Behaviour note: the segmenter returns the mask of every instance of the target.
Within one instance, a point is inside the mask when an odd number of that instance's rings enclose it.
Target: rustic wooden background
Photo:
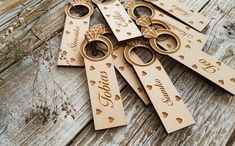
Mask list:
[[[152,105],[146,107],[120,75],[118,73],[118,79],[125,109],[128,125],[124,127],[94,132],[85,71],[83,68],[59,68],[52,64],[51,74],[45,66],[40,65],[40,70],[46,80],[46,87],[43,81],[38,82],[41,91],[50,90],[54,85],[54,80],[66,92],[69,102],[73,104],[76,110],[74,121],[71,117],[64,118],[64,113],[59,111],[58,121],[55,124],[50,120],[44,124],[38,124],[34,118],[26,124],[25,121],[25,115],[32,105],[32,87],[34,78],[38,68],[37,62],[27,59],[20,60],[14,57],[1,62],[0,71],[0,146],[11,145],[46,145],[50,146],[69,145],[191,145],[209,145],[214,146],[231,145],[235,145],[235,97],[220,88],[182,65],[167,57],[162,56],[160,59],[173,82],[183,98],[196,121],[195,125],[184,129],[169,135],[165,131]],[[12,40],[27,40],[22,42],[23,49],[38,50],[46,48],[50,49],[54,56],[57,56],[61,40],[65,15],[63,11],[67,1],[63,0],[29,0],[4,13],[0,13],[0,36],[4,35],[7,28],[13,24],[25,8],[31,8],[36,9],[26,19],[27,24],[14,30]],[[203,0],[180,0],[192,9],[199,11],[212,20],[208,27],[204,32],[210,37],[203,50],[209,54],[220,60],[235,70],[235,0],[210,0],[208,4]],[[92,24],[94,24],[103,17],[97,11],[92,18]],[[0,50],[4,50],[8,47],[1,43]],[[26,41],[30,39],[30,43]]]

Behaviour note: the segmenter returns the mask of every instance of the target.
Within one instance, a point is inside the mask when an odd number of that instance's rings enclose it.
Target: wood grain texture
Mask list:
[[[179,131],[169,135],[167,135],[154,109],[151,105],[147,107],[143,103],[120,75],[118,75],[118,79],[126,115],[128,126],[95,132],[93,124],[85,71],[83,68],[58,68],[54,65],[52,71],[57,82],[66,92],[71,102],[73,103],[77,111],[75,117],[75,121],[71,118],[64,119],[63,113],[59,111],[59,119],[57,123],[49,122],[42,126],[35,124],[35,119],[26,124],[24,121],[24,115],[31,105],[32,87],[33,78],[37,69],[36,64],[29,59],[23,60],[20,65],[15,61],[10,61],[5,63],[6,65],[0,75],[5,80],[0,82],[0,145],[64,145],[68,144],[73,145],[170,145],[234,145],[235,117],[235,100],[233,96],[214,84],[171,59],[163,56],[160,60],[165,68],[170,77],[196,121],[196,125]],[[234,0],[211,0],[200,12],[213,20],[204,32],[209,35],[209,39],[203,50],[232,68],[235,69],[235,38],[234,24],[235,4]],[[45,12],[32,18],[27,27],[22,31],[16,30],[18,38],[32,38],[34,43],[30,49],[41,49],[44,42],[48,41],[55,56],[58,55],[58,51],[62,36],[62,31],[65,16],[63,10],[66,2],[62,0],[51,0],[51,10],[50,14],[53,21],[49,21],[48,14]],[[15,15],[19,13],[20,5],[10,12],[0,15],[1,35],[4,29],[15,19]],[[185,4],[195,10],[200,10],[205,1],[201,0],[184,0]],[[44,8],[45,5],[36,0],[30,2],[26,1],[27,5],[36,5],[40,8]],[[96,15],[91,20],[94,25],[98,20],[103,19],[96,11]],[[31,30],[40,29],[41,33],[34,35]],[[43,82],[39,82],[41,92],[45,90]],[[52,86],[52,81],[49,77],[47,81],[48,86]],[[47,70],[42,67],[44,75],[48,76]]]

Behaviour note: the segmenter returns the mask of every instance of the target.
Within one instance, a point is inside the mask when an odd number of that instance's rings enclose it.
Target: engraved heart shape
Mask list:
[[[112,55],[112,58],[115,59],[118,57],[116,55]]]
[[[113,117],[108,117],[109,123],[113,123],[114,119]]]
[[[143,92],[144,91],[143,87],[139,87],[137,88],[139,92]]]
[[[234,83],[235,83],[235,78],[231,78],[230,80]]]
[[[110,15],[108,14],[105,16],[110,17]]]
[[[178,57],[182,60],[184,60],[184,56],[182,55],[181,55]]]
[[[106,65],[109,69],[110,68],[112,64],[110,63],[106,63]]]
[[[132,33],[128,32],[127,33],[128,36],[132,35]]]
[[[200,24],[204,24],[204,22],[203,21],[199,21]]]
[[[120,29],[116,29],[116,32],[120,32],[121,30]]]
[[[185,47],[189,49],[191,48],[190,45],[186,45]]]
[[[181,124],[183,120],[180,118],[176,118],[176,121],[180,124]]]
[[[167,47],[170,48],[173,46],[171,44],[167,44]]]
[[[103,112],[99,109],[96,109],[96,114],[99,115]]]
[[[199,39],[199,40],[196,41],[200,43],[201,43],[203,42]]]
[[[76,60],[74,58],[70,58],[70,62],[75,62]]]
[[[91,79],[90,83],[93,87],[94,86],[96,82],[92,80]]]
[[[125,68],[122,66],[118,68],[122,71],[124,71]]]
[[[155,68],[159,71],[161,71],[161,67],[159,66],[158,66]]]
[[[95,67],[94,66],[90,66],[90,71],[96,70],[95,69]]]
[[[147,85],[148,90],[152,90],[152,86],[151,85]]]
[[[176,100],[176,101],[180,101],[181,99],[181,97],[179,96],[175,96]]]
[[[190,24],[193,24],[193,21],[189,21]]]
[[[116,102],[117,101],[121,99],[120,96],[116,95],[115,98]]]
[[[192,68],[197,69],[197,65],[195,63],[192,67]]]
[[[163,112],[162,113],[163,117],[166,118],[167,118],[168,114],[169,113]]]
[[[144,71],[142,71],[142,76],[146,76],[148,74]]]
[[[217,65],[221,66],[221,62],[216,62]]]
[[[70,32],[68,31],[64,32],[67,34],[70,34]]]
[[[219,80],[219,84],[220,82],[223,86],[224,84],[224,80]]]

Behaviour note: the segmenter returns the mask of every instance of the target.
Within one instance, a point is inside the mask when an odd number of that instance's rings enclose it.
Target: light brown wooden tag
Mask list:
[[[186,127],[191,125],[195,123],[195,122],[192,116],[185,105],[182,99],[179,95],[173,84],[169,78],[163,67],[156,57],[156,54],[148,45],[144,44],[138,40],[134,40],[129,42],[129,46],[126,47],[124,51],[124,55],[126,59],[133,67],[150,99],[162,122],[167,132],[171,133],[175,131]],[[147,49],[152,52],[153,58],[149,63],[144,64],[140,64],[132,59],[132,50],[136,47],[142,47]]]
[[[151,3],[167,12],[175,17],[176,17],[190,26],[194,28],[199,31],[201,31],[208,25],[210,21],[204,16],[198,13],[199,12],[194,12],[194,11],[189,9],[182,3],[181,3],[177,0],[144,0]]]
[[[126,45],[124,43],[115,47],[114,46],[113,54],[112,56],[115,67],[119,72],[132,88],[145,104],[147,105],[150,103],[149,99],[136,74],[134,70],[131,66],[132,65],[128,64],[124,57],[124,49]],[[99,29],[101,34],[105,35],[108,34],[112,33],[110,29],[101,24],[98,24],[89,29],[91,30],[94,29]],[[95,46],[100,50],[104,50],[106,49],[102,49],[101,46]],[[137,58],[136,56],[135,59],[140,61],[140,60],[137,55]],[[134,53],[133,55],[135,55]]]
[[[90,16],[93,14],[94,10],[92,5],[85,0],[76,0],[76,2],[69,3],[65,10],[66,16],[66,20],[60,49],[57,66],[84,66],[84,62],[79,52],[79,50],[81,43],[84,39],[85,33],[89,30]],[[85,8],[89,11],[83,16],[79,17],[74,15],[70,12],[72,8],[77,8],[75,7]]]
[[[109,39],[101,35],[98,29],[97,30],[93,29],[93,30],[87,32],[86,39],[82,42],[80,52],[84,59],[89,91],[93,117],[94,121],[95,129],[98,130],[115,127],[126,125],[125,115],[123,106],[116,75],[112,58],[112,49],[113,51],[112,43]],[[108,49],[104,57],[100,58],[92,58],[86,54],[86,47],[90,42],[98,41],[102,42],[107,45]]]
[[[138,13],[137,8],[141,7],[146,9],[150,11],[151,13],[149,17],[154,20],[160,20],[159,22],[161,21],[165,23],[156,23],[155,28],[158,29],[162,28],[171,30],[173,32],[179,36],[180,36],[186,40],[191,44],[195,46],[195,50],[196,49],[202,50],[204,46],[208,39],[208,36],[205,35],[199,32],[180,22],[161,12],[155,8],[149,3],[141,1],[126,1],[124,5],[124,6],[128,11],[129,16],[134,20],[136,20],[141,16],[136,16],[136,11],[138,15]],[[171,39],[163,38],[161,41],[163,42],[168,46],[173,43]]]
[[[235,81],[234,83],[235,75],[235,71],[228,67],[218,60],[215,59],[204,52],[194,48],[197,46],[192,45],[186,40],[181,36],[176,35],[176,34],[169,30],[165,29],[157,30],[152,26],[156,20],[152,20],[148,17],[141,17],[136,21],[138,25],[142,26],[141,30],[145,38],[147,38],[150,40],[150,44],[152,48],[156,51],[161,54],[167,55],[173,58],[188,67],[200,74],[221,87],[233,94],[235,94]],[[176,43],[176,45],[174,49],[170,49],[161,44],[162,42],[157,41],[157,37],[163,35],[167,35],[173,37]],[[158,45],[159,45],[164,48],[164,50],[159,47]]]
[[[96,3],[100,10],[102,14],[106,20],[114,34],[118,41],[122,41],[127,40],[138,37],[142,36],[142,35],[138,28],[133,21],[128,15],[127,13],[118,0],[111,0],[107,2],[101,2],[101,0],[93,0],[94,3]]]

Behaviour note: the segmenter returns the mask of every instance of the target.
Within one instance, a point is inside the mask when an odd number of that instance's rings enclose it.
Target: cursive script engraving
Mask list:
[[[119,27],[127,27],[128,25],[128,24],[125,20],[120,13],[121,12],[115,11],[113,17],[116,21],[115,20],[115,25],[116,23],[117,27],[121,28]]]
[[[173,106],[173,103],[171,99],[170,98],[170,97],[162,84],[162,82],[158,79],[155,80],[156,83],[154,85],[158,87],[160,88],[158,89],[160,89],[162,93],[164,98],[161,99],[162,102],[165,103],[170,106]]]
[[[73,41],[74,42],[69,45],[72,49],[73,48],[77,47],[79,34],[80,28],[78,25],[75,30],[74,28],[74,30],[75,36]]]
[[[191,15],[191,14],[187,12],[183,9],[177,6],[178,5],[173,5],[174,10],[176,10],[180,12],[185,16],[190,17]]]
[[[204,66],[200,68],[202,68],[202,69],[209,73],[215,73],[218,69],[219,71],[219,67],[218,67],[214,65],[213,65],[209,62],[204,59],[200,59],[199,62]]]
[[[167,22],[165,22],[170,28],[179,32],[179,35],[185,36],[189,38],[193,38],[193,35],[188,33],[181,29],[177,27],[176,26],[171,24]]]
[[[99,98],[98,96],[100,104],[106,107],[109,106],[112,108],[114,107],[113,101],[111,100],[112,98],[112,94],[110,92],[110,86],[108,78],[108,76],[107,72],[103,71],[100,72],[101,81],[99,81],[98,89],[99,88],[98,94]]]

